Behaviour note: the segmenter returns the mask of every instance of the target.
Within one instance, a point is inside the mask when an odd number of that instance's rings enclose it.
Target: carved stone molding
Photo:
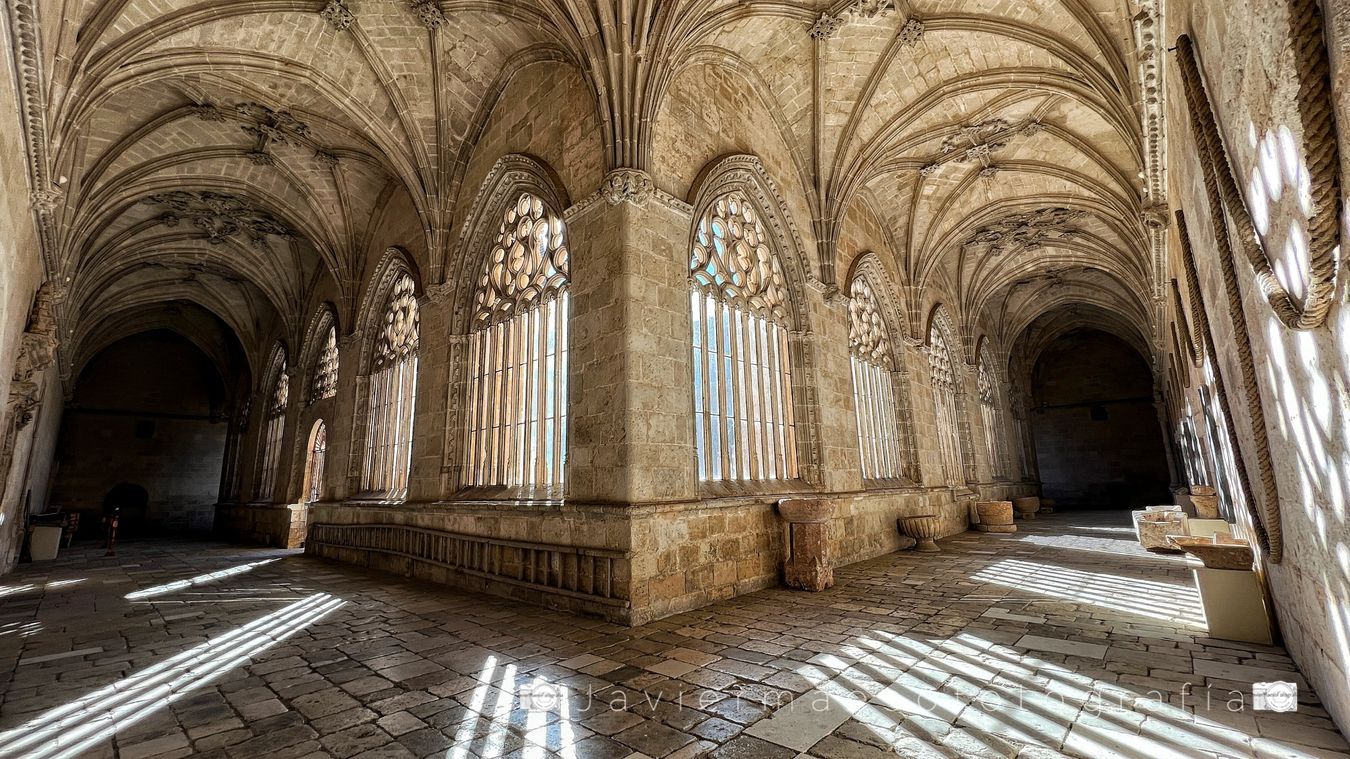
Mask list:
[[[187,111],[193,117],[206,122],[225,123],[232,121],[241,122],[240,128],[254,138],[254,145],[244,154],[253,164],[261,166],[275,166],[277,157],[271,148],[276,144],[313,148],[316,160],[330,168],[337,160],[337,156],[315,140],[307,123],[302,121],[287,109],[277,109],[255,102],[241,102],[232,107],[226,107],[210,102],[188,104]]]
[[[209,103],[194,103],[187,107],[191,115],[200,120],[211,122],[225,122],[229,120],[229,114],[223,109],[214,104]]]
[[[610,172],[603,180],[603,191],[608,204],[615,205],[625,202],[641,207],[645,206],[652,196],[655,187],[649,173],[638,169],[622,168]]]
[[[58,345],[57,328],[54,312],[55,300],[53,287],[48,283],[42,286],[36,294],[25,331],[22,335],[15,362],[9,396],[6,403],[8,413],[14,427],[4,434],[16,433],[31,424],[41,398],[42,385],[40,375],[54,364]],[[6,440],[7,445],[13,440]]]
[[[1050,207],[1012,215],[981,227],[962,247],[969,252],[982,252],[992,256],[1012,255],[1078,237],[1082,231],[1077,223],[1087,217],[1087,212],[1060,207]]]
[[[348,29],[354,21],[354,16],[346,5],[345,0],[330,0],[320,12],[320,16],[332,26],[335,30],[340,32]]]
[[[165,226],[174,227],[185,219],[202,232],[205,239],[214,244],[221,244],[240,235],[244,235],[254,247],[266,248],[268,235],[286,238],[296,237],[296,233],[284,224],[245,199],[225,193],[206,191],[175,191],[148,196],[142,203],[164,207],[166,211],[159,219]]]
[[[929,158],[920,168],[921,176],[930,176],[945,164],[980,163],[984,168],[979,175],[986,178],[994,176],[999,169],[991,164],[994,154],[1008,146],[1014,138],[1034,136],[1043,130],[1044,126],[1040,121],[1032,119],[1015,125],[1000,116],[961,126],[953,133],[944,138],[937,154]]]

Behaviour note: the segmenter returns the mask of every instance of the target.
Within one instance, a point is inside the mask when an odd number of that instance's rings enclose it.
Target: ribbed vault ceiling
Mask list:
[[[828,3],[731,0],[444,0],[56,0],[39,8],[51,172],[63,191],[53,213],[54,262],[69,286],[63,316],[82,344],[78,356],[131,330],[155,327],[155,304],[169,304],[200,332],[208,312],[235,333],[248,354],[261,354],[272,324],[295,336],[306,325],[309,296],[320,283],[332,289],[344,315],[353,308],[381,226],[400,213],[423,231],[428,283],[438,283],[472,192],[464,177],[477,139],[507,85],[534,65],[569,67],[587,83],[602,132],[603,166],[650,170],[661,188],[682,196],[680,172],[665,172],[661,129],[672,117],[668,98],[720,76],[766,113],[784,148],[782,186],[812,218],[796,219],[819,280],[836,286],[855,251],[839,244],[859,224],[887,242],[880,255],[916,314],[936,299],[950,304],[974,339],[975,324],[1006,347],[1046,313],[1082,303],[1072,320],[1147,336],[1152,263],[1144,212],[1146,157],[1132,4],[1124,0],[872,0]]]

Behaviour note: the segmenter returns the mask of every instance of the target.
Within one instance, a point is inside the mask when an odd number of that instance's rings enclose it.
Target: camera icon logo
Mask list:
[[[1253,707],[1259,711],[1282,712],[1296,712],[1298,707],[1298,688],[1296,682],[1272,681],[1270,682],[1258,682],[1253,684]]]
[[[549,712],[557,710],[563,699],[563,694],[561,686],[540,680],[536,680],[521,687],[519,695],[521,708],[530,712]]]

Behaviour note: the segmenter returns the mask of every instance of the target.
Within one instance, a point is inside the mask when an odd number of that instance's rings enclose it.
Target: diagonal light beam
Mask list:
[[[344,601],[325,593],[310,596],[65,705],[52,710],[16,728],[0,733],[0,756],[11,756],[21,751],[31,759],[73,757],[115,732],[148,716],[161,707],[204,685],[211,680],[297,632],[342,605]]]

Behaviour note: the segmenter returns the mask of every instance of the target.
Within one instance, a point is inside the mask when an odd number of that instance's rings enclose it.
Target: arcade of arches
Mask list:
[[[775,504],[788,497],[829,502],[825,542],[835,568],[902,549],[898,517],[937,514],[942,538],[969,530],[975,501],[1039,495],[1058,501],[1056,520],[1107,508],[1128,528],[1128,512],[1210,484],[1235,532],[1252,540],[1286,648],[1339,726],[1350,726],[1350,318],[1340,240],[1349,216],[1341,190],[1350,103],[1350,7],[1335,0],[493,0],[4,0],[0,107],[0,556],[7,571],[19,563],[29,516],[57,510],[83,514],[80,542],[97,540],[106,508],[123,509],[126,540],[212,538],[305,551],[316,556],[637,627],[778,585],[790,543]]]

